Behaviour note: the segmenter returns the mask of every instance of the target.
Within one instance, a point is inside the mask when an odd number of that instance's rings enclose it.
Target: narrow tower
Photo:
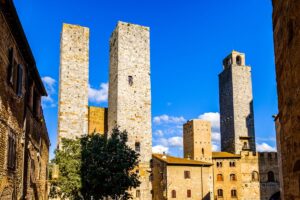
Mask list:
[[[190,158],[194,160],[197,160],[207,162],[212,162],[212,155],[211,134],[211,125],[209,121],[206,121],[198,119],[194,119],[194,120],[189,121],[183,125],[183,135],[184,153],[184,157],[186,158]]]
[[[219,91],[221,132],[221,147],[222,151],[225,151],[238,154],[243,150],[255,151],[255,136],[254,127],[253,104],[252,90],[251,71],[251,67],[245,65],[245,54],[234,51],[223,60],[223,71],[219,75]]]
[[[67,24],[63,24],[62,35],[61,33],[60,56],[60,70],[59,93],[58,129],[58,147],[60,147],[60,142],[61,138],[68,138],[72,139],[87,134],[88,130],[88,78],[89,56],[89,29],[81,26]]]
[[[122,22],[118,22],[117,26],[111,36],[110,43],[110,61],[109,84],[108,128],[110,132],[114,126],[119,125],[121,130],[127,130],[128,134],[128,144],[140,154],[140,161],[139,170],[141,186],[132,192],[134,199],[151,200],[151,195],[150,162],[152,155],[151,107],[150,71],[150,51],[149,28],[142,26]]]

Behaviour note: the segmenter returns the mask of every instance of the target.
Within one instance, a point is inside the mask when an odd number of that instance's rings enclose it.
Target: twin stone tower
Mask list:
[[[110,57],[109,80],[108,111],[107,129],[108,135],[115,126],[119,126],[121,130],[128,130],[128,145],[133,149],[139,152],[140,156],[139,172],[141,183],[140,187],[131,191],[134,198],[139,197],[139,199],[151,199],[151,174],[150,161],[152,157],[152,138],[151,115],[150,60],[150,51],[149,28],[141,26],[122,22],[118,22],[117,26],[113,32],[110,39]],[[88,90],[89,78],[89,29],[85,27],[74,25],[64,24],[61,37],[59,96],[58,129],[58,148],[61,147],[61,138],[74,138],[89,134],[89,126]],[[221,141],[222,151],[225,151],[238,154],[243,150],[255,151],[254,121],[252,99],[251,68],[245,65],[245,55],[238,52],[234,51],[224,60],[223,67],[223,72],[219,75],[221,126]]]
[[[128,134],[128,145],[133,149],[138,150],[140,155],[139,172],[141,184],[136,190],[132,190],[133,196],[139,196],[140,199],[151,199],[150,161],[152,157],[152,138],[151,115],[151,99],[150,76],[150,51],[149,28],[141,26],[122,22],[118,22],[117,26],[113,32],[110,39],[110,57],[109,80],[108,111],[108,134],[115,126],[119,126],[121,130],[127,130]],[[61,44],[59,94],[58,133],[58,148],[61,147],[61,138],[74,138],[89,134],[88,131],[88,98],[89,64],[89,28],[74,25],[64,24],[61,36]]]

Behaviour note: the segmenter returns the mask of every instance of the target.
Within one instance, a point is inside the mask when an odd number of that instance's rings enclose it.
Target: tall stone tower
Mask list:
[[[89,63],[89,30],[88,28],[75,25],[63,24],[62,35],[61,33],[60,56],[60,70],[59,93],[58,129],[58,147],[60,147],[60,141],[62,137],[72,139],[88,133],[88,85],[89,69],[88,71]]]
[[[212,155],[211,134],[211,125],[209,121],[206,121],[198,119],[194,119],[194,120],[189,121],[183,125],[183,135],[184,153],[184,157],[186,158],[190,158],[194,160],[197,160],[207,162],[212,162]]]
[[[251,67],[245,65],[245,54],[234,51],[223,60],[223,71],[219,75],[219,91],[220,111],[221,119],[220,117],[221,129],[221,147],[222,151],[225,151],[238,154],[243,150],[255,151],[255,136],[254,127],[253,104],[252,90],[251,71]]]
[[[134,199],[141,199],[145,200],[152,199],[151,195],[150,162],[152,155],[152,142],[151,119],[151,99],[150,76],[150,49],[149,28],[142,26],[121,22],[118,22],[117,26],[111,36],[110,43],[110,61],[109,84],[108,128],[110,132],[114,126],[119,125],[121,130],[127,130],[129,139],[128,144],[140,154],[140,161],[139,170],[141,186],[132,192]]]

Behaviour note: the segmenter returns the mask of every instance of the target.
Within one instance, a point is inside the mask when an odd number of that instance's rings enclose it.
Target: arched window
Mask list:
[[[217,177],[217,181],[223,181],[223,175],[222,174],[218,174]]]
[[[232,198],[236,198],[237,197],[237,193],[236,189],[232,189],[231,192],[231,196]]]
[[[243,145],[243,149],[245,150],[249,149],[247,142],[244,142]]]
[[[234,174],[230,174],[230,181],[236,181],[236,175]]]
[[[217,162],[217,167],[219,167],[219,162]]]
[[[204,148],[202,148],[202,155],[204,155]]]
[[[222,189],[218,189],[217,192],[218,197],[223,197],[223,190]]]
[[[236,63],[237,65],[241,65],[242,63],[241,55],[240,57],[239,54],[236,58]]]
[[[270,171],[268,173],[268,182],[275,182],[274,172]]]
[[[171,195],[172,193],[172,198],[176,198],[176,190],[172,190]]]
[[[257,171],[253,171],[252,174],[252,181],[259,181],[259,175]]]

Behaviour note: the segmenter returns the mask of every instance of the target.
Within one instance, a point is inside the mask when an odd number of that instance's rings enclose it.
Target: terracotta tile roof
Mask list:
[[[193,165],[206,166],[210,166],[213,164],[211,163],[199,161],[183,158],[175,157],[167,155],[159,154],[152,154],[152,158],[153,157],[159,160],[168,164],[169,165]],[[162,157],[165,156],[165,158]]]
[[[226,152],[212,152],[212,157],[215,158],[239,158],[242,157],[238,154],[234,154]]]

